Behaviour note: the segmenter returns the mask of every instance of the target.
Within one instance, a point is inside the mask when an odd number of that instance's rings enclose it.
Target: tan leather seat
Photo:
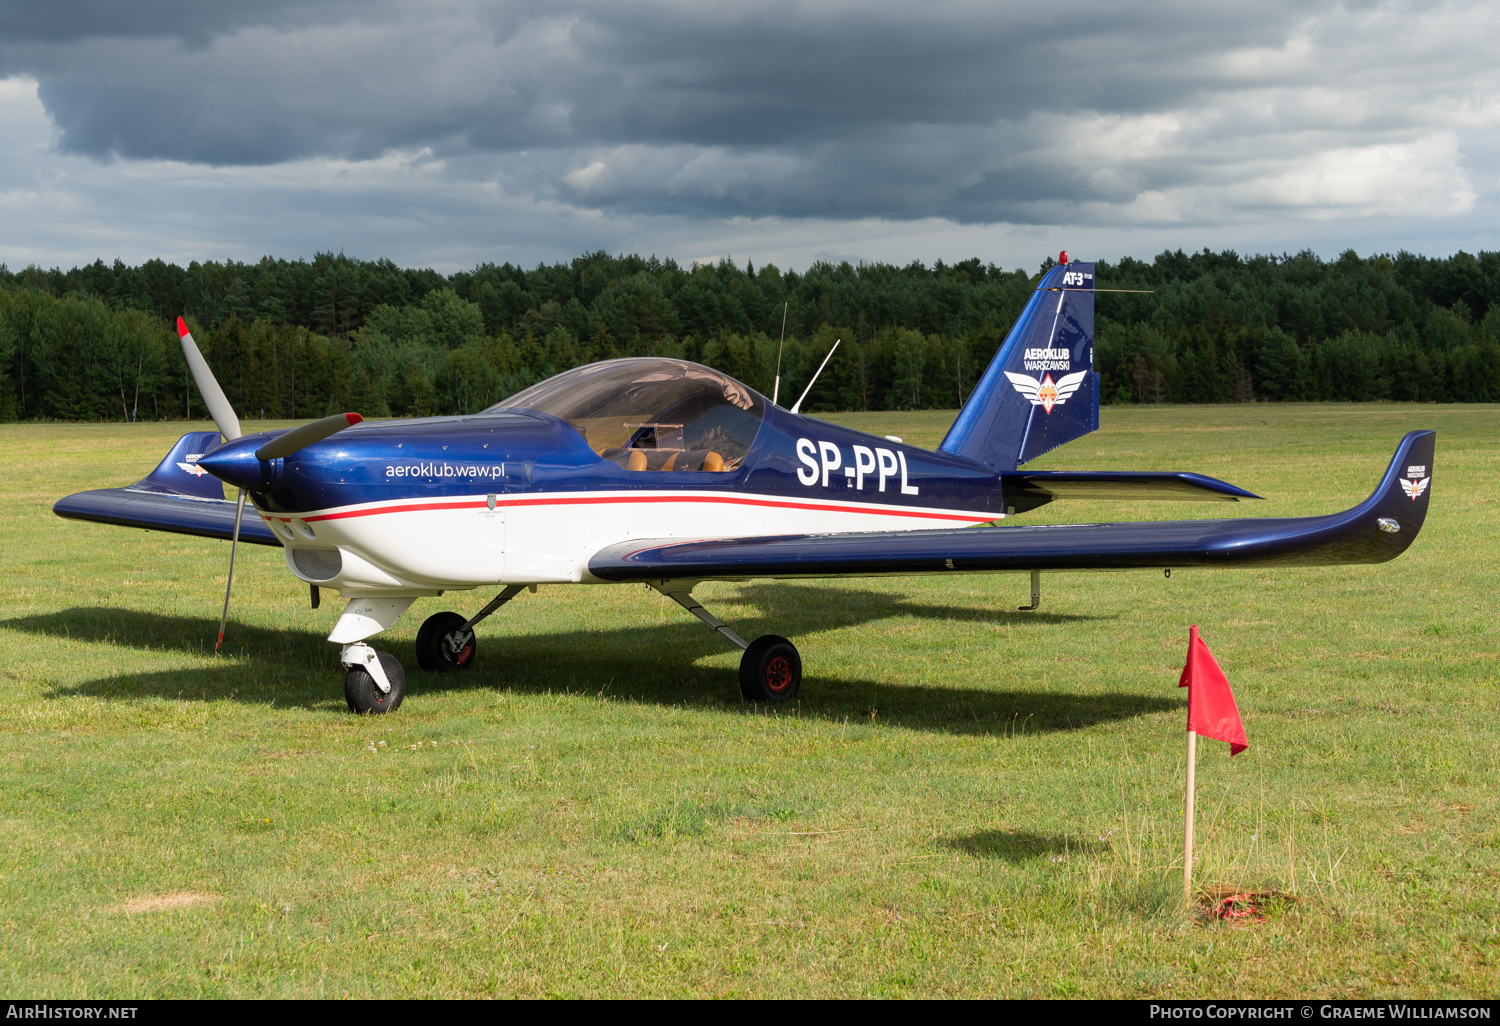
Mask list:
[[[604,459],[614,462],[630,471],[690,472],[695,471],[720,472],[725,470],[723,458],[715,451],[689,450],[630,449],[615,447],[601,450],[598,454]]]
[[[701,450],[689,450],[678,453],[673,467],[679,471],[722,471],[724,467],[722,458],[716,452]]]

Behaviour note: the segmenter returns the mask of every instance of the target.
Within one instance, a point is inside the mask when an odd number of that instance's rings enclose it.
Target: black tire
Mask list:
[[[442,672],[471,669],[477,652],[477,638],[471,630],[456,654],[452,649],[450,639],[467,622],[467,618],[453,612],[444,612],[435,614],[427,619],[420,628],[416,641],[416,655],[420,667],[426,672]]]
[[[767,635],[755,639],[743,654],[739,672],[742,697],[750,701],[786,702],[797,696],[801,680],[801,661],[797,650],[791,642],[781,636]]]
[[[372,677],[364,668],[356,666],[348,668],[345,680],[346,701],[351,711],[357,713],[377,714],[391,712],[399,707],[404,697],[405,681],[404,669],[392,654],[378,651],[377,655],[391,687],[389,693],[382,692]]]

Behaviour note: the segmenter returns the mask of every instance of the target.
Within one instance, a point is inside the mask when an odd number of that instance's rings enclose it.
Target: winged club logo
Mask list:
[[[1028,399],[1034,405],[1041,405],[1049,416],[1054,406],[1062,404],[1080,388],[1088,372],[1084,370],[1065,375],[1054,382],[1049,372],[1040,381],[1027,375],[1008,371],[1004,372],[1016,390]]]
[[[1425,491],[1431,479],[1429,477],[1419,479],[1415,481],[1408,480],[1404,478],[1400,479],[1400,483],[1405,493],[1415,502]]]

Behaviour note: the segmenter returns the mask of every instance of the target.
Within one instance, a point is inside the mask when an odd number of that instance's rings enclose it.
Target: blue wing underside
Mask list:
[[[65,518],[227,540],[232,538],[236,504],[225,499],[206,498],[129,488],[86,491],[67,496],[54,504],[54,512]],[[255,512],[248,509],[241,526],[240,540],[245,543],[280,546],[280,542]]]
[[[54,513],[65,518],[226,540],[232,539],[236,503],[226,499],[222,482],[195,467],[198,458],[220,446],[218,430],[184,434],[150,474],[126,488],[90,490],[66,496],[54,503]],[[280,546],[280,542],[253,509],[248,509],[242,522],[240,538],[245,543]]]

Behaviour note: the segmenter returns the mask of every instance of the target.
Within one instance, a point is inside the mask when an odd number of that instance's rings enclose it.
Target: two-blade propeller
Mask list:
[[[214,422],[227,443],[241,437],[242,433],[238,418],[206,363],[183,319],[179,316],[177,324],[180,340],[188,366]],[[255,455],[261,461],[269,461],[291,455],[339,431],[361,422],[363,417],[353,412],[322,418],[286,432],[270,440],[256,450]],[[246,498],[246,489],[239,486],[238,491],[225,596],[215,651],[220,651],[225,631],[239,537]]]

